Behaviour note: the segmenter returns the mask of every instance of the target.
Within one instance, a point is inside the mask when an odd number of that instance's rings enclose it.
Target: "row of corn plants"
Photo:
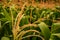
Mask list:
[[[28,3],[25,3],[22,8],[17,8],[16,10],[15,5],[9,5],[11,6],[6,5],[8,6],[3,6],[3,4],[0,4],[0,40],[60,40],[60,6],[56,6],[54,9],[44,8],[33,7],[32,5],[28,6],[25,5]]]

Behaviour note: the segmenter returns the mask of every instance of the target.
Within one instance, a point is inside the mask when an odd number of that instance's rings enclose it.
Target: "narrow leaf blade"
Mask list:
[[[50,36],[50,31],[47,25],[43,22],[42,22],[39,24],[38,25],[41,30],[42,34],[46,40],[49,40]]]

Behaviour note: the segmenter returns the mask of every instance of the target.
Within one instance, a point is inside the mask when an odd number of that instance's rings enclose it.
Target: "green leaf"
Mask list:
[[[60,38],[60,33],[54,33],[56,34],[51,34]]]
[[[52,38],[48,40],[54,40]]]
[[[4,12],[5,18],[9,21],[11,21],[11,16],[4,8]]]
[[[47,25],[43,22],[42,22],[39,24],[38,25],[41,30],[43,37],[44,35],[45,40],[49,40],[50,36],[50,31]]]
[[[42,11],[41,16],[40,14],[40,18],[44,17],[45,11]]]
[[[52,25],[51,32],[54,33],[60,33],[60,23],[55,23]]]
[[[11,40],[7,37],[2,37],[1,40]]]
[[[10,21],[6,21],[3,25],[3,26],[7,24],[8,23],[10,23]]]

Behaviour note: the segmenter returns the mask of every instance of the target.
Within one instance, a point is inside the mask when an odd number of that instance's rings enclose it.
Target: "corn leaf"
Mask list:
[[[11,40],[7,37],[2,37],[1,40]]]
[[[60,38],[60,33],[56,33],[51,35],[56,36]]]
[[[60,23],[55,23],[52,25],[51,32],[54,33],[60,33]]]
[[[44,35],[45,40],[49,40],[50,36],[50,31],[47,25],[43,22],[42,22],[39,24],[38,25],[41,30],[43,37]]]

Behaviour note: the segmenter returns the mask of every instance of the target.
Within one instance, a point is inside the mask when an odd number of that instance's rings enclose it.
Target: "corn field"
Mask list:
[[[60,40],[60,0],[0,0],[0,40]]]

